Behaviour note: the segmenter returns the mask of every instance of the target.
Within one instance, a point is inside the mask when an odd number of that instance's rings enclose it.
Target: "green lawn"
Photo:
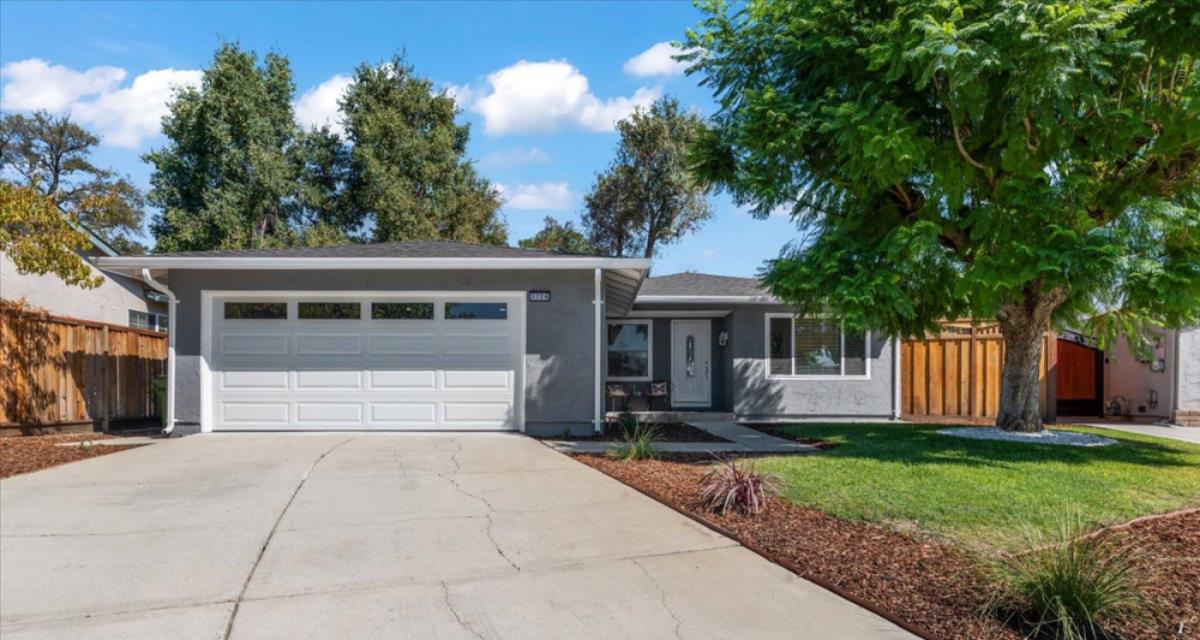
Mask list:
[[[1200,504],[1200,446],[1102,429],[1078,428],[1119,440],[1114,446],[1087,448],[971,440],[936,434],[947,425],[821,424],[787,426],[792,433],[836,442],[839,446],[819,454],[762,459],[757,466],[780,477],[785,498],[845,518],[878,522],[948,537],[963,543],[1006,546],[1024,525],[1046,530],[1056,528],[1064,513],[1078,513],[1088,524],[1101,525]]]

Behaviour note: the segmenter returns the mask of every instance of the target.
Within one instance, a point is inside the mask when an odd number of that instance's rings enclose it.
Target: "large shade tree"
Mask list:
[[[683,109],[675,98],[666,96],[647,107],[638,107],[633,114],[617,123],[616,127],[620,136],[615,158],[609,167],[598,175],[590,192],[585,198],[583,225],[591,243],[601,251],[615,255],[640,255],[650,258],[663,246],[671,244],[697,229],[711,217],[707,188],[690,171],[688,160],[690,148],[703,135],[704,123],[698,114]]]
[[[295,164],[288,155],[299,133],[292,110],[294,86],[288,60],[271,52],[260,63],[255,53],[227,43],[217,50],[210,65],[204,69],[201,87],[179,89],[169,104],[169,113],[163,120],[163,132],[168,139],[168,145],[145,154],[144,159],[154,167],[148,201],[163,211],[152,225],[157,251],[259,248],[291,244],[298,192]]]
[[[373,239],[380,241],[441,238],[466,242],[504,244],[507,230],[498,215],[500,200],[498,189],[477,174],[466,155],[470,126],[456,121],[459,111],[454,99],[444,91],[435,90],[431,81],[421,76],[399,55],[380,65],[360,64],[340,105],[349,144],[346,192],[348,210],[373,228]]]
[[[1039,431],[1038,368],[1043,330],[1100,318],[1096,331],[1200,323],[1200,67],[1200,2],[1090,0],[1086,2],[1013,1],[754,0],[734,5],[715,0],[702,3],[706,18],[688,35],[692,64],[720,105],[700,154],[700,172],[762,216],[785,207],[801,225],[804,237],[765,269],[765,282],[776,295],[807,312],[835,312],[849,325],[907,335],[922,334],[944,318],[995,318],[1003,329],[1006,348],[998,425],[1007,430]]]

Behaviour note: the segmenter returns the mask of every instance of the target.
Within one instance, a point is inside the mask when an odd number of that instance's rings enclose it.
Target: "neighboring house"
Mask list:
[[[1123,337],[1105,352],[1104,389],[1106,404],[1106,412],[1110,411],[1114,400],[1121,406],[1121,415],[1165,419],[1189,426],[1200,426],[1200,328],[1177,330],[1162,330],[1151,344],[1149,353],[1139,356],[1133,353]]]
[[[148,274],[148,285],[169,292],[175,299],[170,340],[168,421],[176,431],[377,429],[518,430],[534,434],[585,433],[602,427],[608,381],[640,385],[656,379],[673,383],[670,405],[676,409],[721,411],[752,420],[785,417],[895,417],[898,386],[895,342],[874,334],[844,334],[835,319],[796,319],[750,279],[688,274],[646,279],[650,260],[585,256],[437,241],[419,241],[320,248],[232,251],[99,258],[99,267],[132,275]]]
[[[97,322],[161,331],[167,331],[166,298],[137,278],[88,266],[93,273],[101,276],[102,282],[98,288],[89,289],[68,285],[53,274],[38,275],[18,273],[15,265],[4,252],[0,252],[0,299],[15,301],[24,298],[30,305],[44,309],[53,315],[70,317]],[[81,227],[91,241],[90,247],[80,254],[86,258],[111,257],[118,255],[111,247],[95,234]]]

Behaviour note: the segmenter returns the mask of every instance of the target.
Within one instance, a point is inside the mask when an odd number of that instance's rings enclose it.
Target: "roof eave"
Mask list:
[[[732,303],[783,304],[776,298],[769,295],[754,295],[750,296],[742,295],[735,296],[691,295],[638,295],[634,304],[647,303],[709,304],[728,304]]]
[[[118,256],[98,258],[95,262],[100,268],[121,272],[138,272],[142,269],[227,270],[231,269],[312,270],[414,269],[625,269],[645,271],[650,268],[650,259],[574,256],[552,257],[342,257],[240,257],[218,256]]]

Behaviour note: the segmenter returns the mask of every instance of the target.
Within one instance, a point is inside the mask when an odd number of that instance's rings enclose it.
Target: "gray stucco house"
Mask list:
[[[895,342],[881,335],[845,333],[834,318],[796,318],[749,279],[693,274],[648,278],[649,260],[587,256],[437,241],[419,241],[306,249],[226,251],[98,258],[99,267],[141,279],[171,299],[168,428],[179,433],[227,430],[517,430],[533,434],[584,433],[601,428],[606,410],[606,384],[619,384],[638,394],[652,381],[669,382],[671,410],[719,411],[748,419],[800,417],[892,418],[898,415],[898,375]]]

